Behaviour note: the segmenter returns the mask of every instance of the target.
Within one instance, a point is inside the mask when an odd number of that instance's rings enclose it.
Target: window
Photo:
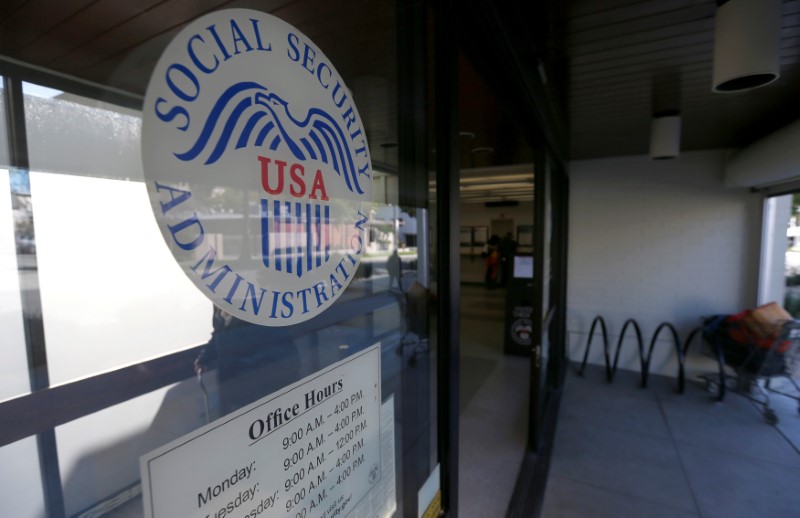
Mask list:
[[[241,326],[229,335],[228,346],[250,351],[234,359],[246,365],[229,378],[220,379],[225,352],[210,345],[215,315],[211,302],[195,288],[172,257],[154,221],[140,160],[141,116],[136,109],[114,103],[120,77],[134,96],[143,94],[146,80],[139,65],[123,59],[109,63],[108,85],[73,81],[38,71],[32,81],[24,66],[15,81],[23,86],[23,103],[13,109],[25,120],[28,168],[10,168],[12,158],[0,148],[0,188],[14,194],[0,201],[0,322],[4,339],[1,344],[0,415],[13,424],[0,432],[0,459],[5,467],[22,465],[13,484],[0,488],[0,500],[20,507],[17,515],[142,513],[138,457],[232,411],[379,342],[381,346],[382,444],[386,460],[382,493],[370,499],[376,513],[410,515],[417,513],[417,493],[437,463],[434,341],[432,336],[436,281],[431,269],[430,248],[436,237],[429,214],[428,163],[401,164],[400,156],[425,156],[398,139],[398,12],[393,2],[353,3],[352,9],[316,0],[276,8],[274,14],[309,35],[326,53],[350,87],[368,134],[376,195],[369,213],[371,230],[364,257],[352,283],[331,309],[304,323],[286,328]],[[156,12],[128,13],[129,23],[163,27],[161,32],[138,31],[132,47],[154,61],[168,41],[156,35],[204,14],[192,6],[153,18]],[[76,40],[59,40],[65,51],[94,59],[124,40],[125,23],[98,20],[107,43],[101,48]],[[234,258],[259,249],[248,235],[224,237],[217,231],[221,254]],[[47,359],[35,368],[48,380],[31,393],[29,350],[34,347]],[[206,195],[241,198],[238,210],[218,218],[250,216],[250,205],[241,193],[211,190]],[[21,302],[27,286],[19,280],[27,280],[41,302],[34,310]],[[207,368],[199,383],[193,372],[195,359]],[[25,328],[39,324],[43,336],[26,335]],[[65,14],[60,23],[68,29],[73,19]],[[0,468],[0,481],[12,473]]]

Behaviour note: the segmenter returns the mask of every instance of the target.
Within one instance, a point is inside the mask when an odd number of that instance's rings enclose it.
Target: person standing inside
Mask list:
[[[512,264],[516,253],[517,246],[517,242],[514,240],[511,232],[507,232],[500,242],[498,248],[500,263],[499,283],[504,286],[506,286],[511,275]]]
[[[498,248],[499,242],[499,237],[496,235],[492,235],[488,242],[488,247],[486,259],[485,276],[485,280],[487,288],[495,288],[497,285],[500,266],[500,260]]]
[[[390,256],[387,261],[387,270],[389,277],[389,289],[391,290],[396,282],[398,289],[402,291],[402,286],[401,282],[402,274],[402,262],[397,249],[394,249],[393,253]]]

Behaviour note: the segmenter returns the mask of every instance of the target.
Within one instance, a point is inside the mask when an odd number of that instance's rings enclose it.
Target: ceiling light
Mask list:
[[[483,146],[485,147],[478,147],[471,149],[471,153],[476,154],[481,154],[492,153],[495,149],[491,147],[487,147]]]
[[[504,183],[489,182],[481,184],[463,185],[459,186],[461,191],[479,190],[496,190],[513,188],[522,189],[532,189],[533,185],[531,183],[521,182],[508,182]]]
[[[654,115],[651,126],[650,153],[650,157],[654,159],[669,159],[678,158],[680,151],[681,121],[680,114],[676,111],[670,111]]]
[[[494,175],[486,175],[470,177],[466,177],[462,176],[460,179],[461,184],[495,183],[500,182],[524,182],[533,183],[533,174],[524,173],[522,174]]]
[[[713,91],[719,93],[735,92],[752,89],[771,83],[780,76],[780,67],[781,0],[729,0],[717,8],[714,46]]]

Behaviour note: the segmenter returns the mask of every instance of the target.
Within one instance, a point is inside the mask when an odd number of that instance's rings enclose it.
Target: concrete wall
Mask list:
[[[754,305],[756,301],[762,208],[762,197],[747,190],[723,187],[724,163],[729,151],[721,150],[685,153],[676,161],[652,161],[646,155],[571,162],[570,169],[571,178],[568,283],[568,324],[570,357],[576,359],[582,357],[591,323],[595,315],[603,315],[608,325],[612,350],[626,318],[634,318],[640,323],[646,347],[658,325],[665,320],[675,324],[683,341],[704,315],[736,312]],[[657,345],[651,372],[676,375],[674,346],[665,332]],[[624,343],[620,367],[638,370],[638,354],[632,332]],[[598,336],[593,344],[592,363],[602,363],[602,343]],[[696,357],[690,361],[690,368],[702,364]]]

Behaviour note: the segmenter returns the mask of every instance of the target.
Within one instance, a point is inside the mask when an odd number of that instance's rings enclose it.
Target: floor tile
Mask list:
[[[702,517],[707,518],[747,518],[758,517],[781,518],[794,518],[800,515],[800,469],[790,468],[780,464],[712,451],[703,448],[683,445],[678,447],[686,470],[700,506]]]
[[[685,444],[709,450],[783,463],[788,466],[800,468],[800,456],[795,449],[774,427],[767,423],[750,401],[737,394],[728,394],[723,402],[718,403],[704,397],[697,397],[694,392],[688,392],[686,397],[676,397],[670,400],[659,400],[674,438],[677,444]]]
[[[776,425],[776,427],[786,440],[790,442],[793,448],[800,454],[800,422],[800,418],[794,416],[790,417],[778,415],[780,420]]]
[[[485,358],[475,357],[465,354],[461,354],[460,359],[460,382],[459,407],[461,412],[472,402],[473,398],[477,395],[496,366],[498,360],[493,358]]]
[[[603,380],[598,380],[568,376],[566,381],[559,418],[579,420],[589,426],[603,426],[613,430],[632,433],[655,438],[670,439],[670,432],[656,399],[647,389],[641,389],[633,385],[627,385],[622,383],[618,386],[610,385]],[[592,404],[584,404],[588,399]]]
[[[687,518],[699,516],[696,512],[676,509],[668,507],[646,500],[636,498],[558,476],[551,476],[548,481],[541,518]]]
[[[464,309],[503,305],[502,299],[498,302],[495,293],[489,293],[482,287],[464,289],[462,294],[461,351],[462,378],[461,383],[459,459],[459,516],[480,518],[505,515],[524,455],[527,436],[528,383],[530,364],[528,359],[503,355],[503,316],[499,313],[495,319],[464,317]]]
[[[649,437],[634,433],[624,433],[598,425],[591,426],[575,420],[565,419],[558,423],[550,470],[551,474],[568,478],[612,491],[623,492],[632,496],[688,511],[694,511],[695,506],[687,479],[684,474],[678,454],[670,440]]]
[[[621,516],[680,516],[673,508],[711,518],[767,517],[776,518],[800,516],[800,448],[800,417],[795,399],[773,396],[772,403],[780,420],[777,427],[770,426],[752,402],[738,394],[729,392],[724,402],[717,404],[701,384],[688,380],[685,395],[675,393],[675,379],[654,376],[646,390],[635,388],[638,373],[620,371],[613,385],[605,384],[603,368],[595,368],[583,379],[568,375],[562,402],[543,516],[554,518]],[[659,412],[668,434],[658,433]],[[642,416],[639,422],[632,415]]]

